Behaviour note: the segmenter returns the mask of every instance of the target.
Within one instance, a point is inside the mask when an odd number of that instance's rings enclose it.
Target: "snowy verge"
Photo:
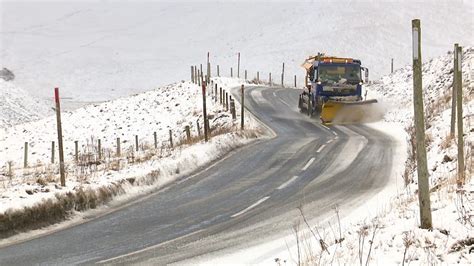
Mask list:
[[[66,114],[71,117],[82,117],[85,112],[90,119],[75,120],[65,127],[69,139],[84,137],[84,132],[106,132],[110,124],[104,124],[101,120],[109,120],[113,117],[118,122],[126,116],[130,126],[127,132],[137,132],[152,135],[154,129],[157,136],[165,135],[171,128],[173,132],[174,146],[167,141],[160,141],[157,148],[141,139],[138,151],[134,145],[124,149],[122,155],[117,155],[110,151],[104,150],[102,159],[97,159],[96,141],[87,142],[80,154],[85,156],[78,162],[68,158],[66,187],[57,186],[59,178],[56,166],[40,160],[37,165],[24,169],[14,169],[9,173],[4,169],[0,176],[2,183],[1,188],[0,231],[4,237],[26,230],[38,228],[69,218],[76,212],[96,208],[108,202],[115,196],[124,194],[126,198],[156,190],[177,179],[185,177],[202,167],[221,158],[231,151],[260,137],[265,137],[266,132],[255,118],[247,113],[245,118],[246,130],[241,131],[238,122],[240,117],[234,121],[224,107],[214,103],[212,94],[208,95],[208,112],[210,119],[211,138],[207,143],[197,134],[198,130],[192,131],[192,139],[188,141],[185,133],[180,130],[186,125],[192,126],[195,121],[202,117],[202,95],[199,87],[190,83],[178,83],[139,95],[93,106],[88,106]],[[20,125],[8,130],[15,133],[9,135],[0,142],[14,141],[23,137],[36,138],[35,147],[41,147],[46,137],[39,134],[34,135],[24,128],[33,128],[39,125],[46,126],[52,118],[46,118],[29,124]],[[219,85],[228,90],[241,84],[239,80],[229,81]],[[151,119],[157,124],[165,123],[166,127],[145,127],[142,122]],[[156,108],[168,110],[168,115],[147,115],[155,111],[164,113]],[[132,111],[124,111],[131,106],[136,108]],[[183,98],[183,88],[189,93]],[[18,158],[13,154],[8,154],[11,159]],[[123,141],[123,146],[129,143]]]

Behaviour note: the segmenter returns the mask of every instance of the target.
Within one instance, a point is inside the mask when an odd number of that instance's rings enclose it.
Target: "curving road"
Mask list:
[[[298,217],[297,207],[303,205],[308,219],[322,219],[331,212],[335,203],[344,208],[350,208],[359,204],[382,189],[388,181],[392,165],[393,143],[390,137],[362,125],[324,127],[317,121],[299,113],[296,107],[299,90],[260,87],[246,90],[246,107],[277,134],[275,138],[258,141],[231,154],[219,162],[189,178],[185,178],[148,197],[131,205],[88,222],[42,237],[0,249],[0,265],[51,264],[133,263],[166,264],[181,261],[205,254],[232,251],[273,239],[289,229]]]

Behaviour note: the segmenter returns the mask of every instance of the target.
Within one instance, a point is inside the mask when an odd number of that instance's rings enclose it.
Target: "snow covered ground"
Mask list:
[[[214,74],[216,64],[221,65],[221,74],[229,76],[231,67],[237,68],[237,52],[241,52],[241,74],[246,68],[252,78],[258,70],[263,80],[271,71],[278,78],[284,61],[287,82],[292,83],[294,74],[298,75],[298,83],[302,85],[304,72],[300,65],[307,56],[318,52],[360,58],[366,67],[370,68],[372,80],[390,72],[390,62],[393,57],[396,68],[411,62],[410,34],[411,19],[420,18],[422,22],[424,43],[423,50],[425,58],[442,55],[454,42],[473,45],[472,35],[474,10],[472,1],[339,1],[148,1],[141,2],[133,1],[8,1],[0,0],[0,67],[7,67],[15,73],[16,79],[12,82],[35,96],[51,100],[53,87],[59,87],[64,97],[70,98],[70,102],[95,102],[119,98],[181,80],[189,80],[190,65],[205,63],[206,53],[210,51]]]
[[[130,97],[88,106],[62,114],[67,175],[66,188],[58,187],[59,179],[57,164],[51,166],[51,141],[56,140],[55,116],[50,116],[40,120],[0,129],[0,214],[36,204],[49,199],[56,200],[56,194],[64,194],[72,191],[96,189],[129,180],[131,184],[125,188],[127,192],[134,194],[159,187],[181,176],[187,175],[196,169],[223,156],[228,152],[253,140],[264,133],[257,122],[250,116],[246,117],[246,133],[240,133],[240,118],[233,121],[230,112],[214,101],[210,92],[206,99],[211,131],[216,135],[207,144],[202,140],[193,140],[194,145],[183,143],[186,137],[184,126],[190,126],[192,137],[196,138],[198,134],[196,121],[200,122],[201,133],[203,132],[202,99],[201,87],[189,82],[179,82]],[[241,86],[242,80],[222,78],[215,78],[215,82],[228,92],[232,87]],[[23,141],[29,141],[29,168],[23,169]],[[78,165],[74,162],[74,140],[79,142],[80,161]],[[102,161],[97,167],[94,162],[98,162],[97,139],[102,139]],[[116,154],[116,137],[120,137],[122,154],[118,158]],[[158,181],[154,182],[147,179],[150,173],[159,173]],[[139,152],[135,151],[135,135],[139,135]],[[174,147],[170,147],[169,130],[172,130]],[[156,132],[158,148],[154,149],[154,132]],[[12,162],[13,170],[9,171],[8,162]],[[236,110],[240,110],[240,105],[236,101]],[[55,152],[57,161],[58,153],[56,144]]]
[[[423,83],[425,107],[428,166],[430,179],[433,231],[420,229],[416,171],[410,157],[412,147],[410,141],[414,133],[409,129],[413,122],[413,91],[411,66],[407,66],[398,70],[367,87],[370,97],[379,99],[386,112],[383,120],[369,125],[392,136],[399,145],[394,152],[395,160],[389,185],[372,199],[358,207],[348,210],[338,209],[339,220],[335,211],[331,218],[321,221],[311,221],[310,225],[317,236],[313,236],[302,220],[300,226],[300,250],[305,265],[348,264],[365,264],[368,257],[371,264],[386,265],[400,265],[405,257],[405,264],[425,265],[442,264],[472,264],[474,260],[473,250],[474,240],[474,188],[472,152],[474,145],[474,48],[465,47],[463,57],[463,110],[466,174],[469,182],[461,189],[456,188],[457,156],[456,140],[449,137],[451,111],[450,106],[452,79],[453,57],[452,53],[430,60],[423,64]],[[271,265],[297,265],[297,254],[296,235],[288,228],[288,236],[230,254],[218,254],[218,257],[204,256],[198,261],[203,264],[224,264],[239,261],[243,263]],[[320,239],[327,245],[327,251],[321,250]],[[409,184],[405,186],[405,177]]]

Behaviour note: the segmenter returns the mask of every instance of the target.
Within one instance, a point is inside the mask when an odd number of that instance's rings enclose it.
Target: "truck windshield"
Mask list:
[[[324,85],[337,84],[356,84],[361,81],[360,72],[360,65],[320,65],[318,68],[319,77],[319,81]]]

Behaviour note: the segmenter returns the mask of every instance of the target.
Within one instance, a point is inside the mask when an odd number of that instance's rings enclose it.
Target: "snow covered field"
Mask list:
[[[4,214],[50,200],[58,200],[58,195],[64,195],[70,192],[87,191],[97,191],[101,188],[119,184],[126,193],[134,195],[158,188],[178,178],[188,174],[262,135],[264,131],[250,115],[246,116],[246,131],[240,132],[240,114],[234,122],[231,113],[214,100],[209,90],[207,105],[211,131],[214,135],[208,143],[198,139],[191,140],[194,144],[186,144],[185,126],[190,126],[192,138],[197,138],[198,134],[196,121],[200,121],[201,132],[203,132],[202,101],[201,87],[188,82],[180,82],[133,96],[84,107],[71,112],[63,113],[63,133],[64,137],[67,177],[65,188],[58,186],[59,181],[58,166],[50,164],[51,156],[51,141],[56,139],[54,115],[37,121],[0,129],[0,156],[1,160],[0,183],[0,214]],[[242,80],[222,78],[213,79],[221,87],[229,92],[231,88],[243,84]],[[21,145],[24,141],[29,141],[30,164],[27,169],[23,169],[22,160],[23,153]],[[76,164],[73,157],[74,140],[79,140],[80,162]],[[97,159],[97,139],[102,139],[102,160]],[[116,156],[115,139],[121,137],[121,156]],[[135,151],[135,135],[139,135],[139,152]],[[154,149],[153,131],[157,133],[158,147]],[[172,130],[174,147],[170,147],[169,130]],[[13,170],[9,172],[8,162],[12,162]],[[236,101],[236,110],[240,110],[240,104]]]
[[[268,1],[73,1],[55,1],[51,2],[29,1],[2,1],[0,5],[0,67],[10,68],[16,75],[15,84],[35,96],[51,101],[53,87],[60,87],[63,97],[68,97],[70,102],[93,102],[114,99],[145,91],[181,80],[189,80],[189,66],[206,62],[206,53],[210,51],[214,74],[216,64],[221,65],[221,75],[230,75],[230,67],[237,68],[237,52],[242,52],[241,73],[246,68],[252,78],[258,70],[262,78],[267,78],[270,71],[278,78],[284,61],[287,82],[292,83],[293,74],[298,74],[298,83],[302,85],[304,72],[300,65],[308,55],[324,52],[334,55],[360,58],[366,67],[370,68],[372,80],[390,72],[390,59],[394,58],[395,68],[411,63],[410,22],[412,18],[420,18],[422,22],[424,44],[423,48],[424,58],[440,56],[455,42],[473,45],[474,26],[472,20],[474,13],[472,1],[400,1]]]

